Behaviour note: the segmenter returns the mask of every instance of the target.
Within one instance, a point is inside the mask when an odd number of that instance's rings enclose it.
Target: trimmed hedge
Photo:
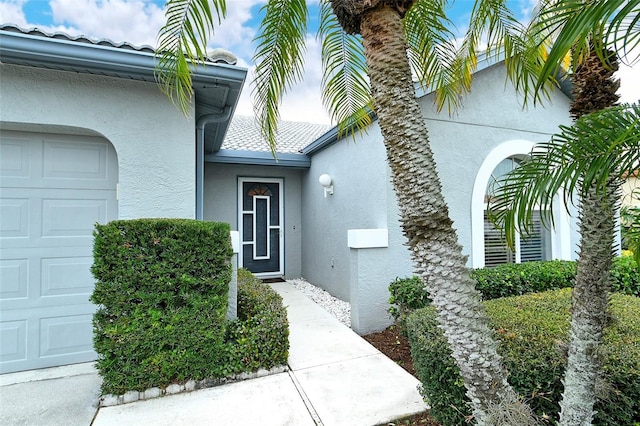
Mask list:
[[[228,290],[232,270],[230,259],[233,254],[227,224],[181,219],[140,219],[114,221],[105,225],[97,225],[94,234],[94,263],[91,270],[97,282],[90,300],[100,306],[94,316],[94,346],[98,355],[97,368],[103,379],[102,393],[118,394],[131,390],[143,390],[150,387],[167,385],[173,382],[221,376],[226,354],[224,343]]]
[[[554,261],[536,261],[517,264],[505,264],[490,268],[482,268],[473,270],[471,275],[476,281],[476,287],[481,293],[484,300],[488,300],[556,289],[572,287],[576,272],[576,262],[570,261],[552,260]]]
[[[614,259],[614,263],[611,271],[613,291],[620,292],[620,293],[640,297],[640,267],[631,256],[624,256]]]
[[[500,299],[485,302],[487,313],[500,342],[499,351],[510,374],[509,381],[541,418],[557,419],[562,389],[562,377],[566,360],[566,350],[570,325],[570,289],[563,289]],[[604,343],[601,349],[603,360],[603,377],[602,394],[596,406],[595,425],[618,425],[640,423],[640,321],[640,299],[619,294],[611,294],[611,321],[605,332]],[[416,311],[408,317],[407,324],[414,365],[423,385],[423,394],[432,406],[431,415],[443,425],[463,425],[470,411],[463,384],[443,333],[437,326],[435,310],[429,307]]]
[[[289,345],[289,331],[286,310],[282,302],[282,297],[269,286],[263,283],[247,270],[238,269],[238,320],[228,324],[227,341],[232,353],[229,365],[233,367],[233,373],[252,371],[262,368],[269,368],[287,364]]]
[[[477,282],[476,287],[480,292],[484,300],[488,300],[556,289],[572,287],[576,272],[576,261],[546,261],[527,262],[519,264],[505,264],[490,268],[483,268],[472,270],[471,275]],[[428,306],[430,300],[419,277],[415,276],[410,278],[396,278],[389,286],[390,297],[389,302],[392,306],[388,309],[391,316],[402,325],[406,316],[414,310]],[[612,285],[612,291],[640,297],[640,269],[638,265],[631,257],[623,256],[614,259],[611,271]]]
[[[93,273],[97,281],[91,300],[100,305],[94,317],[94,345],[98,355],[97,368],[103,379],[102,394],[120,394],[132,390],[141,391],[151,387],[164,387],[172,383],[190,380],[219,379],[246,372],[286,365],[289,347],[286,311],[278,294],[246,270],[238,271],[238,320],[226,321],[228,287],[231,277],[229,226],[225,224],[179,219],[142,219],[131,221],[118,221],[96,226]]]
[[[391,305],[388,310],[396,323],[400,324],[401,329],[405,330],[405,322],[408,315],[415,310],[426,306],[431,302],[419,276],[414,276],[410,278],[396,278],[389,286],[390,297],[388,303]]]
[[[477,287],[485,300],[563,288],[572,287],[576,272],[576,261],[567,261],[553,260],[500,265],[493,268],[481,268],[472,271],[472,276],[477,282]],[[630,256],[615,257],[611,270],[612,291],[629,295],[640,296],[640,269]]]

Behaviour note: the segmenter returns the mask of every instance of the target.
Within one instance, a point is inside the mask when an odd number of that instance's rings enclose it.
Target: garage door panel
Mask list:
[[[117,160],[114,149],[110,143],[101,138],[88,136],[52,135],[2,131],[0,135],[0,173],[3,188],[31,188],[112,189],[118,173]]]
[[[57,140],[45,139],[43,142],[43,157],[44,161],[43,176],[44,180],[51,179],[82,179],[107,180],[107,145],[103,142],[94,143],[77,141],[73,142],[66,142]]]
[[[91,257],[65,257],[63,258],[43,258],[41,261],[41,297],[45,298],[56,297],[56,298],[78,296],[83,297],[86,301],[93,290],[94,284],[94,280],[91,274],[90,270],[93,260]]]
[[[92,316],[96,308],[89,300],[95,284],[90,269],[92,263],[93,233],[95,223],[106,223],[117,218],[116,186],[117,182],[117,159],[113,147],[104,139],[80,136],[51,135],[21,132],[0,132],[0,178],[0,339],[0,372],[9,372],[95,360],[92,335]]]
[[[29,269],[29,259],[24,258],[20,259],[6,259],[2,258],[0,261],[0,300],[17,299],[26,299],[28,295]]]
[[[5,180],[9,180],[9,178],[16,178],[20,181],[27,181],[31,176],[31,148],[32,146],[27,138],[20,138],[14,137],[6,138],[2,137],[0,141],[0,176]]]
[[[0,235],[3,247],[58,247],[84,245],[92,245],[93,238],[92,234],[96,223],[106,223],[117,215],[117,203],[115,190],[90,191],[86,190],[64,190],[56,189],[46,191],[46,196],[42,196],[43,191],[39,189],[3,189],[0,204]],[[16,197],[18,193],[27,197]]]
[[[95,360],[96,356],[92,343],[93,339],[92,317],[95,310],[93,305],[78,305],[73,307],[73,314],[69,316],[67,308],[58,308],[35,309],[21,312],[17,311],[3,312],[0,318],[0,374],[15,371],[84,362]]]
[[[41,319],[39,324],[40,334],[40,357],[56,357],[81,354],[89,354],[93,353],[93,331],[92,320],[93,312],[87,314],[64,316],[54,316]]]
[[[0,363],[26,361],[27,357],[27,320],[20,320],[18,321],[4,321],[0,322]]]
[[[15,309],[27,309],[56,306],[68,306],[89,303],[89,298],[93,290],[95,281],[90,270],[93,260],[92,256],[86,256],[91,251],[84,247],[62,247],[65,257],[60,257],[61,247],[41,248],[36,252],[30,248],[11,250],[12,256],[5,254],[11,252],[4,249],[0,250],[0,279],[0,309],[4,311]]]
[[[30,213],[31,205],[29,198],[6,198],[3,196],[0,200],[0,238],[29,238]]]
[[[43,219],[42,234],[43,237],[67,237],[88,236],[92,235],[95,223],[106,223],[107,199],[68,199],[47,198],[42,200],[42,215]]]

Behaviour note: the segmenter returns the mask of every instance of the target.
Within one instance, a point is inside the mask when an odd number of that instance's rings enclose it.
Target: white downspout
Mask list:
[[[222,113],[204,115],[197,121],[196,136],[196,220],[203,220],[204,202],[204,145],[205,127],[207,124],[218,123],[229,120],[232,109],[231,107],[225,107]]]

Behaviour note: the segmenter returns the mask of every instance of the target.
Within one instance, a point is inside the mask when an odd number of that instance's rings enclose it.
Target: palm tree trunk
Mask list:
[[[610,271],[613,254],[613,243],[619,184],[612,179],[604,189],[591,188],[580,204],[580,249],[574,288],[572,294],[572,315],[568,358],[565,372],[563,397],[561,403],[560,426],[576,426],[591,425],[594,413],[601,362],[598,353],[607,319],[610,284]],[[613,79],[613,73],[617,68],[614,56],[610,68],[604,66],[599,56],[593,50],[583,63],[578,66],[573,76],[574,98],[571,107],[571,112],[574,118],[615,105],[618,98],[616,93],[619,83]]]
[[[361,30],[376,111],[383,136],[400,210],[403,231],[408,240],[414,263],[438,311],[440,321],[464,380],[468,395],[473,405],[475,419],[480,425],[501,424],[499,418],[506,414],[511,420],[509,424],[525,425],[530,423],[530,413],[527,407],[519,402],[516,394],[506,380],[507,375],[496,349],[497,345],[486,318],[477,290],[466,266],[466,259],[457,240],[443,195],[421,110],[416,99],[407,56],[400,14],[384,3],[362,15]]]
[[[572,313],[570,339],[567,366],[565,373],[563,398],[561,402],[560,425],[591,425],[594,413],[594,404],[597,398],[598,381],[601,365],[598,348],[602,341],[603,331],[607,321],[610,284],[609,273],[611,266],[617,192],[609,187],[606,192],[591,190],[581,202],[580,232],[581,236],[580,251],[574,288],[572,294]]]

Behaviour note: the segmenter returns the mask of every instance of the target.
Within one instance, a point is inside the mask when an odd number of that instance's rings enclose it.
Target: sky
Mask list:
[[[0,0],[0,22],[14,24],[24,28],[36,27],[47,32],[62,32],[74,36],[83,35],[93,39],[107,39],[117,43],[126,42],[139,46],[144,45],[155,46],[158,31],[165,21],[163,6],[166,0]],[[226,49],[238,57],[238,65],[249,69],[249,75],[235,113],[242,115],[253,115],[250,93],[252,87],[250,83],[252,68],[251,59],[255,47],[253,41],[258,31],[260,10],[266,0],[227,0],[227,17],[215,30],[209,47]],[[309,1],[310,19],[304,77],[302,81],[291,88],[285,96],[281,108],[281,118],[285,120],[329,124],[330,120],[321,102],[320,85],[322,73],[319,44],[315,37],[319,19],[317,1]],[[637,102],[640,98],[640,63],[633,68],[622,65],[618,75],[621,81],[621,102]],[[449,15],[460,32],[464,31],[473,2],[472,0],[455,0]],[[534,0],[511,0],[511,7],[520,15],[519,19],[526,20],[534,4]]]

